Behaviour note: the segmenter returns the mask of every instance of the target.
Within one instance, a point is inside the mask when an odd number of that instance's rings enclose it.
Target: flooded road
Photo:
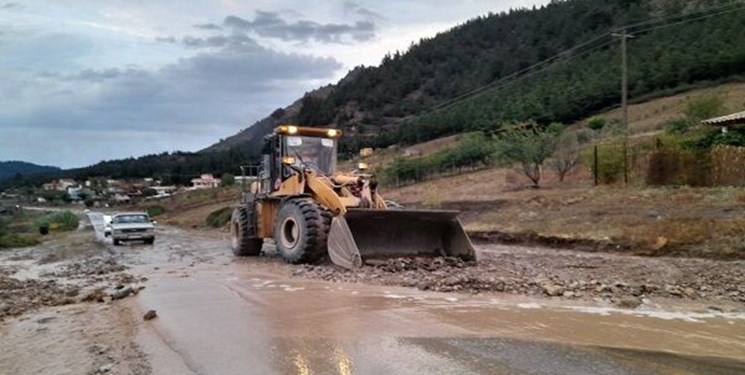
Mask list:
[[[7,369],[14,374],[76,374],[78,368],[94,368],[90,373],[177,374],[736,374],[745,373],[745,314],[742,309],[718,311],[693,303],[666,307],[648,303],[635,309],[621,309],[589,301],[543,298],[497,293],[467,294],[424,291],[412,288],[313,280],[295,276],[299,268],[275,258],[234,258],[229,251],[225,233],[189,231],[159,225],[154,245],[113,246],[103,235],[102,214],[90,213],[91,224],[106,253],[129,267],[126,272],[147,286],[134,297],[108,303],[71,305],[60,308],[43,310],[0,326],[0,373]],[[157,319],[143,322],[142,315],[149,310],[157,310]]]
[[[507,296],[424,292],[415,289],[307,280],[291,277],[293,267],[271,258],[232,258],[224,239],[199,237],[173,228],[160,228],[155,246],[124,247],[140,272],[149,274],[149,285],[136,300],[142,311],[156,309],[159,317],[145,326],[141,345],[151,354],[154,373],[235,374],[422,374],[624,374],[675,373],[728,374],[743,373],[745,353],[745,313],[680,312],[652,310],[625,310],[587,305],[550,303],[546,300]],[[91,220],[99,228],[95,213]]]
[[[412,290],[289,280],[267,271],[272,265],[241,262],[232,263],[227,270],[201,270],[198,275],[186,278],[159,278],[156,285],[137,299],[144,308],[157,310],[160,316],[152,327],[171,350],[177,353],[194,373],[245,373],[247,368],[259,373],[338,374],[420,373],[449,374],[479,373],[574,374],[633,374],[666,373],[677,370],[693,373],[737,373],[745,369],[736,359],[745,356],[745,335],[742,317],[717,318],[701,314],[650,314],[629,315],[618,312],[580,308],[543,306],[535,302],[505,301],[484,297],[443,295]]]

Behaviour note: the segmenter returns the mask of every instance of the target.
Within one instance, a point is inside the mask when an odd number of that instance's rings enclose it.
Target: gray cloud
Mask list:
[[[236,32],[226,35],[220,35],[203,38],[204,37],[185,36],[180,39],[173,37],[157,37],[156,41],[172,44],[177,44],[182,45],[188,48],[193,48],[197,49],[202,48],[224,49],[236,51],[243,50],[249,50],[257,48],[262,48],[256,41],[241,33]]]
[[[254,32],[260,36],[290,41],[306,42],[312,40],[327,43],[344,43],[354,41],[368,41],[375,37],[377,28],[374,22],[370,20],[357,21],[353,24],[321,24],[311,21],[299,21],[291,23],[280,17],[279,13],[273,12],[257,11],[253,20],[249,20],[233,15],[226,17],[223,22],[225,26],[237,32]]]
[[[385,17],[378,13],[368,9],[361,6],[357,3],[352,1],[345,1],[343,4],[345,14],[355,14],[361,16],[367,20],[374,21],[385,20]]]
[[[245,34],[252,32],[263,37],[280,39],[286,41],[307,42],[313,40],[324,43],[347,43],[353,41],[366,41],[375,38],[376,26],[372,19],[380,17],[376,14],[369,16],[370,20],[358,21],[353,24],[322,24],[310,21],[299,21],[291,23],[281,18],[279,13],[275,12],[256,11],[256,16],[252,21],[236,16],[227,16],[223,22],[224,26],[232,31],[227,34],[208,37],[190,36],[185,36],[180,39],[172,36],[166,37],[157,37],[156,41],[173,44],[179,44],[189,48],[217,48],[236,49],[255,48],[258,44]],[[359,15],[364,15],[371,12],[353,3],[347,2],[344,10]],[[202,29],[216,29],[221,28],[214,24],[194,25]]]
[[[171,36],[167,37],[156,37],[155,40],[159,42],[170,43],[174,44],[178,43],[178,41],[175,37]]]
[[[97,83],[95,94],[87,98],[83,90],[74,98],[70,97],[59,102],[60,106],[49,105],[39,109],[26,120],[25,127],[58,127],[83,129],[116,128],[121,126],[131,129],[170,128],[176,131],[185,124],[214,123],[242,123],[241,113],[246,114],[245,103],[277,102],[270,94],[293,91],[285,88],[292,82],[297,88],[287,100],[302,93],[307,87],[299,88],[307,81],[328,79],[342,66],[337,60],[296,54],[286,54],[255,45],[253,49],[229,50],[198,54],[156,71],[131,68],[130,69],[84,70],[72,75],[56,76],[50,73],[46,77],[72,87]]]
[[[20,7],[20,5],[19,3],[9,2],[11,3],[6,3],[1,6],[0,7],[0,8],[4,9],[8,9]]]
[[[134,149],[143,152],[206,147],[217,139],[231,134],[271,112],[279,104],[289,103],[321,82],[327,82],[343,66],[334,59],[278,52],[256,44],[245,43],[238,48],[228,45],[216,50],[206,50],[157,70],[147,70],[139,68],[87,69],[71,74],[46,73],[31,81],[33,86],[21,81],[15,102],[28,102],[33,98],[34,106],[27,111],[14,111],[10,102],[5,108],[0,97],[0,159],[12,157],[70,167],[88,164],[98,161],[92,154],[89,158],[82,150],[88,139],[92,139],[100,155],[100,145],[106,144],[107,158],[128,157]],[[47,152],[20,142],[7,142],[24,133],[24,139],[45,139],[42,143],[50,145]],[[122,141],[108,143],[106,139]]]
[[[197,24],[193,25],[195,28],[205,30],[222,30],[222,27],[216,24],[212,23],[206,23],[204,24]]]

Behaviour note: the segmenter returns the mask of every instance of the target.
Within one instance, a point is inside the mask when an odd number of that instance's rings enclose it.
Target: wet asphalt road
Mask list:
[[[156,374],[594,374],[745,374],[745,320],[744,316],[651,311],[631,312],[598,307],[551,305],[548,301],[497,295],[478,296],[424,292],[415,289],[354,284],[336,284],[290,277],[293,268],[275,259],[258,258],[236,259],[229,255],[226,241],[197,236],[174,228],[160,226],[154,246],[133,245],[119,248],[138,272],[150,278],[148,286],[136,299],[142,310],[155,309],[160,317],[150,323],[141,336]],[[98,237],[103,240],[101,214],[90,213]]]

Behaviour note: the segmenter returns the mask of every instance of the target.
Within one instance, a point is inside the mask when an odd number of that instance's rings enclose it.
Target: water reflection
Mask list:
[[[352,356],[343,345],[333,340],[302,338],[295,339],[281,338],[272,349],[275,354],[274,360],[277,373],[284,374],[288,373],[300,375],[327,374],[350,375],[355,373]]]
[[[334,352],[334,360],[336,363],[338,371],[340,375],[352,375],[352,361],[351,359],[341,346],[337,345]]]
[[[309,375],[313,374],[313,373],[310,368],[306,359],[302,354],[298,352],[294,357],[294,364],[297,370],[296,374],[301,375]]]

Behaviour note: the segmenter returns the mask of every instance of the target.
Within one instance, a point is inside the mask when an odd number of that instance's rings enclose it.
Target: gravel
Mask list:
[[[499,246],[496,250],[480,252],[478,264],[450,257],[422,258],[402,258],[366,260],[364,267],[356,270],[347,270],[331,264],[303,265],[293,272],[293,276],[337,282],[357,282],[381,285],[396,285],[440,292],[456,292],[477,293],[490,292],[572,299],[602,299],[625,308],[636,308],[644,297],[653,296],[696,300],[727,301],[745,303],[745,262],[674,258],[652,258],[605,254],[593,254],[547,249],[538,250],[518,247]]]

